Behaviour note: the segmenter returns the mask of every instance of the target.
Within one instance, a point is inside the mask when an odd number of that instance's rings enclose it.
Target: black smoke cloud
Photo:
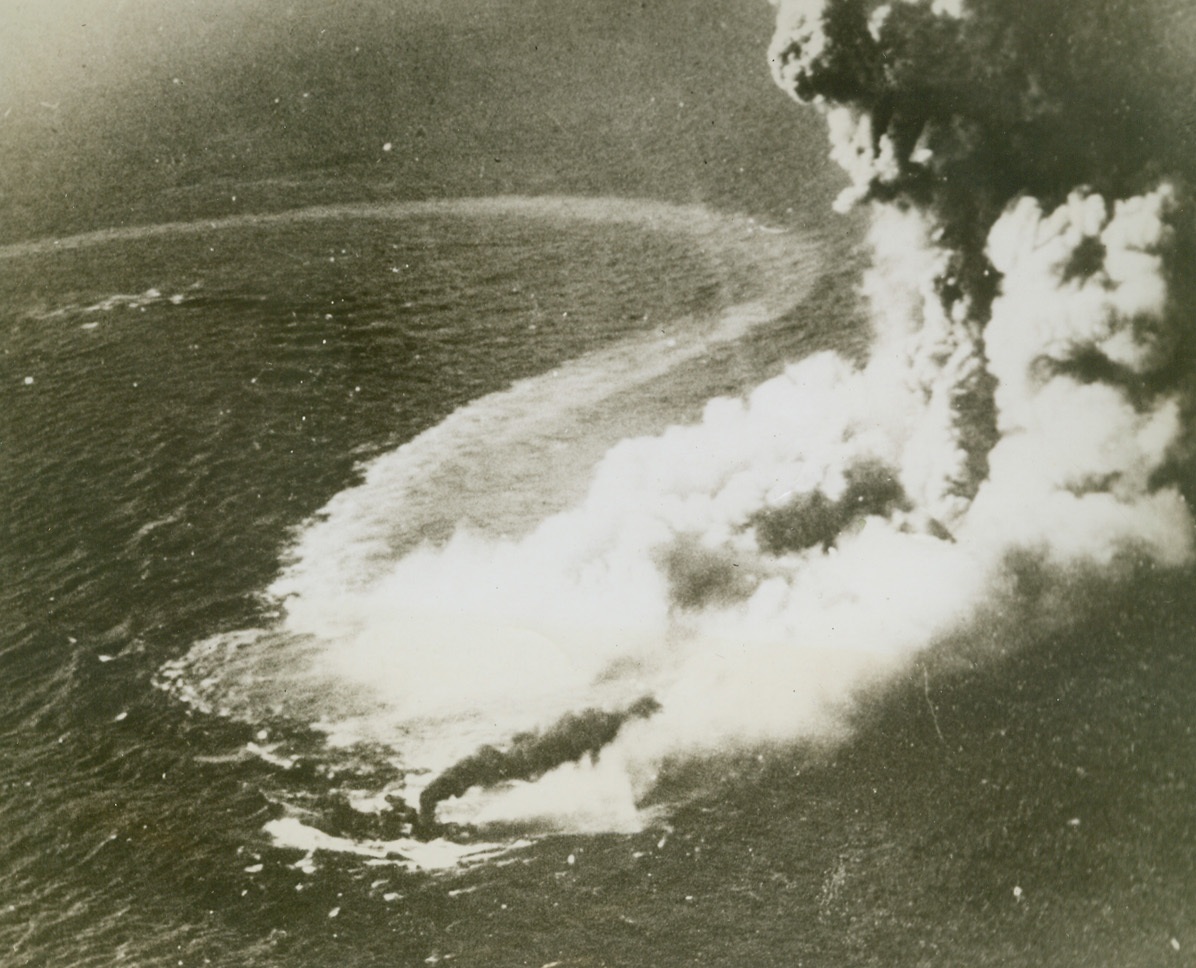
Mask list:
[[[537,779],[559,766],[597,755],[601,749],[613,741],[628,720],[648,718],[660,710],[660,704],[652,697],[644,697],[624,709],[613,711],[590,709],[566,715],[544,731],[516,735],[504,751],[488,744],[446,770],[422,790],[419,800],[420,827],[425,831],[435,829],[435,812],[438,804],[448,798],[461,796],[473,787],[487,787],[509,781]]]
[[[828,548],[849,525],[870,515],[888,516],[895,510],[907,507],[908,503],[900,486],[887,469],[880,465],[866,462],[848,468],[844,474],[847,485],[841,497],[834,501],[819,491],[800,495],[784,505],[760,512],[753,521],[762,549],[771,554],[781,554],[787,551],[799,551],[816,546]]]
[[[1154,61],[1166,20],[1156,4],[1130,4],[1120,0],[956,0],[937,4],[923,0],[832,0],[825,2],[780,2],[781,17],[771,56],[777,81],[798,99],[847,105],[871,117],[872,161],[878,165],[868,187],[877,197],[901,195],[927,200],[938,192],[1007,195],[1024,190],[1056,203],[1079,182],[1113,195],[1143,189],[1143,168],[1154,167],[1165,150]]]
[[[884,241],[879,241],[874,300],[911,284],[911,274],[921,273],[922,305],[912,326],[945,334],[947,346],[975,358],[976,364],[950,378],[951,433],[963,457],[949,490],[968,503],[992,474],[988,456],[1010,430],[1024,430],[1010,396],[1065,384],[1115,386],[1139,414],[1154,412],[1169,392],[1187,396],[1193,292],[1189,278],[1196,234],[1183,212],[1189,152],[1180,149],[1173,110],[1158,94],[1169,67],[1162,36],[1177,13],[1173,6],[1105,0],[1079,4],[1070,0],[778,0],[778,26],[770,53],[775,79],[792,97],[816,106],[828,119],[832,156],[852,178],[838,205],[869,204],[880,236],[891,234],[899,213],[912,213],[924,228],[914,246],[929,254],[923,266],[885,266]],[[1153,273],[1159,294],[1133,304],[1110,293],[1131,294]],[[1052,305],[1046,316],[1031,309],[1034,298],[1045,296]],[[1014,311],[1029,317],[1024,326],[1009,323]],[[1002,369],[1002,361],[1015,355],[1017,372]],[[990,334],[985,330],[1000,311],[1007,313]],[[1065,306],[1066,293],[1085,294]],[[1024,345],[1007,356],[1011,339]]]
[[[839,116],[833,120],[836,158],[850,171],[854,184],[847,197],[910,204],[929,210],[940,224],[942,242],[954,252],[952,272],[940,283],[946,303],[970,295],[981,315],[993,291],[994,275],[982,256],[986,233],[1011,198],[1026,192],[1053,208],[1081,184],[1109,198],[1137,194],[1179,166],[1179,152],[1168,133],[1178,127],[1159,96],[1166,66],[1159,58],[1160,36],[1177,13],[1163,4],[1105,0],[1081,3],[1070,0],[899,0],[883,3],[872,0],[779,2],[780,19],[771,54],[777,83],[799,100],[820,104]]]

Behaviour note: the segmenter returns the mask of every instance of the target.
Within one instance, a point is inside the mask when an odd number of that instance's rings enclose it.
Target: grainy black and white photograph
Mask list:
[[[1180,0],[0,0],[0,964],[14,968],[768,968],[1128,968],[1196,965],[1196,15]]]

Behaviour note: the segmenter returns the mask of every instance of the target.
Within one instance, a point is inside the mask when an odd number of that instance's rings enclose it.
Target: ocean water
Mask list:
[[[3,947],[5,964],[330,963],[330,950],[377,918],[397,919],[378,936],[400,963],[442,947],[428,936],[455,884],[405,873],[402,865],[276,848],[263,830],[268,821],[296,815],[341,835],[368,834],[370,814],[354,812],[344,791],[382,786],[394,751],[329,752],[311,729],[312,710],[288,706],[285,688],[245,697],[186,658],[199,642],[262,621],[266,591],[295,536],[324,503],[360,478],[362,462],[386,454],[474,402],[483,430],[432,449],[414,473],[424,492],[399,505],[385,554],[446,536],[458,522],[450,491],[473,488],[472,512],[516,526],[571,498],[602,449],[631,430],[652,431],[694,414],[709,395],[741,389],[782,358],[746,330],[713,336],[729,307],[772,286],[783,303],[777,260],[790,263],[806,289],[818,256],[809,241],[771,238],[753,226],[660,205],[518,202],[315,210],[265,219],[169,226],[10,248],[3,253],[4,396],[4,735]],[[497,433],[513,476],[470,448]],[[374,941],[363,952],[337,954],[336,963],[374,963]]]
[[[329,608],[421,545],[443,546],[458,531],[516,538],[582,497],[598,460],[616,442],[697,420],[711,397],[743,395],[791,361],[826,347],[856,355],[868,336],[854,305],[859,256],[841,241],[691,209],[627,201],[505,200],[375,207],[353,206],[108,232],[0,249],[2,558],[0,960],[5,965],[534,965],[1179,964],[1196,946],[1196,733],[1191,723],[1190,576],[1141,574],[1111,590],[1075,582],[1084,617],[1047,638],[954,641],[858,705],[850,738],[832,745],[797,741],[668,761],[633,824],[618,830],[506,820],[425,845],[397,832],[379,798],[403,788],[411,748],[443,741],[454,756],[490,739],[485,724],[445,724],[431,736],[384,714],[357,678],[313,675],[319,645],[278,625],[290,594]]]

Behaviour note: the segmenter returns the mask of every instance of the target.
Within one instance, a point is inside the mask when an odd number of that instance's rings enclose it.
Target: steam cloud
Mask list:
[[[339,642],[324,660],[336,676],[376,685],[401,716],[424,723],[551,724],[558,728],[460,759],[424,790],[424,812],[477,784],[536,777],[587,752],[617,766],[634,798],[667,755],[837,731],[837,710],[862,686],[891,673],[1009,592],[1007,561],[1031,557],[1057,576],[1145,559],[1174,568],[1193,559],[1193,522],[1177,480],[1187,456],[1185,355],[1191,296],[1176,281],[1192,246],[1178,184],[1163,175],[1148,140],[1136,136],[1132,94],[1109,49],[1111,5],[1034,0],[780,0],[771,63],[779,86],[826,115],[833,156],[851,179],[838,204],[868,206],[873,263],[862,284],[873,310],[876,343],[863,367],[826,352],[797,363],[743,399],[714,399],[699,423],[616,445],[600,463],[586,499],[516,541],[459,532],[443,546],[417,549],[372,583],[338,596],[335,616],[302,592],[286,600],[290,631]],[[572,770],[568,785],[539,781],[563,814],[596,797],[585,783],[608,784],[612,770]],[[627,704],[647,690],[661,708],[649,717]],[[562,719],[570,708],[616,709]]]

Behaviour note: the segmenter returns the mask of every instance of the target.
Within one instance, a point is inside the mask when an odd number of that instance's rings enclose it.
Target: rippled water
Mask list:
[[[256,654],[251,677],[201,646],[265,624],[278,603],[266,594],[306,539],[305,561],[330,561],[354,535],[384,531],[383,555],[447,535],[463,517],[473,528],[512,532],[573,500],[611,441],[695,418],[712,395],[742,393],[786,362],[822,346],[854,351],[862,331],[851,309],[852,259],[813,240],[691,210],[618,203],[513,202],[340,209],[98,234],[0,250],[0,493],[3,503],[1,554],[0,963],[16,965],[410,965],[1075,964],[1164,962],[1194,948],[1196,843],[1188,577],[1142,580],[1091,604],[1082,627],[1028,653],[1013,643],[963,643],[933,677],[922,666],[860,714],[856,737],[833,750],[784,749],[671,764],[657,784],[655,821],[638,833],[585,835],[510,828],[479,832],[497,843],[407,856],[377,845],[390,834],[362,801],[396,781],[395,748],[329,746],[319,717],[354,700],[279,690],[293,672],[287,648]],[[357,490],[363,466],[421,439],[415,474],[381,490]],[[354,527],[327,533],[312,515],[357,493],[383,500],[347,514]]]
[[[5,502],[3,557],[4,765],[3,938],[17,964],[157,964],[177,953],[181,963],[268,963],[267,952],[297,946],[305,960],[367,916],[398,919],[383,935],[396,952],[421,951],[438,900],[401,904],[393,895],[429,889],[360,858],[330,862],[272,848],[263,828],[282,813],[280,804],[350,836],[343,791],[378,783],[387,760],[269,756],[266,737],[281,734],[302,753],[308,718],[261,704],[231,720],[197,711],[161,688],[161,669],[207,637],[255,622],[295,528],[358,475],[357,466],[430,428],[467,403],[577,358],[627,364],[647,351],[661,358],[640,383],[684,364],[707,375],[675,378],[664,394],[637,390],[651,413],[625,403],[606,436],[691,415],[712,389],[732,389],[756,373],[760,347],[723,345],[712,364],[697,332],[759,282],[756,267],[688,215],[663,210],[670,227],[624,203],[620,214],[591,205],[587,214],[529,203],[492,207],[317,210],[289,216],[112,233],[5,250],[0,298],[5,336],[1,480]],[[552,485],[553,468],[514,452],[532,505],[567,499],[570,485]],[[319,941],[289,937],[314,917]],[[456,470],[428,466],[449,487]],[[675,361],[677,337],[691,347]],[[407,540],[435,536],[430,525]],[[587,449],[593,459],[609,439]]]

